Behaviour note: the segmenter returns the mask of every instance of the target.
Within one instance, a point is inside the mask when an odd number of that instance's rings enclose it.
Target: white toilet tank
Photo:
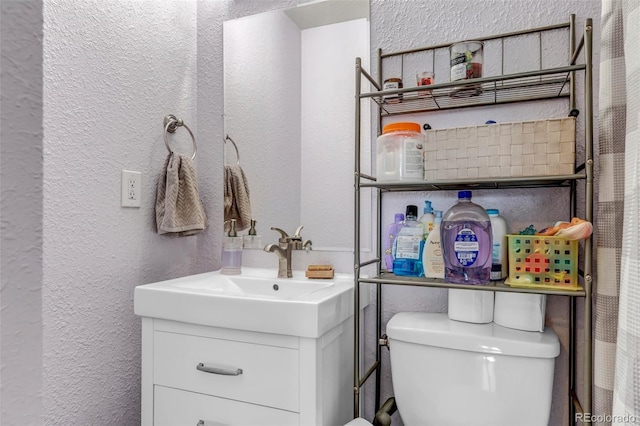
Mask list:
[[[560,351],[558,338],[550,328],[541,332],[529,332],[501,327],[493,323],[475,324],[449,320],[446,313],[397,313],[386,325],[390,349],[392,380],[398,410],[405,426],[445,426],[449,425],[480,426],[547,426],[550,413],[555,359]]]

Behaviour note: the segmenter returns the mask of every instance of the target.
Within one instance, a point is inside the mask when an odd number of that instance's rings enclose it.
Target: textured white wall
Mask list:
[[[0,156],[1,162],[0,193],[0,279],[0,425],[28,425],[40,423],[42,414],[42,253],[42,65],[41,61],[42,41],[42,2],[2,1],[0,5]]]
[[[138,285],[215,269],[217,265],[216,223],[221,221],[214,201],[222,182],[211,163],[220,146],[217,141],[199,131],[197,112],[197,3],[193,1],[96,1],[44,3],[44,242],[43,331],[44,409],[47,424],[134,424],[139,421],[140,321],[133,313],[133,289]],[[163,117],[170,112],[185,120],[199,140],[197,163],[201,195],[212,226],[200,235],[186,238],[171,238],[155,234],[154,206],[156,182],[168,154],[163,141]],[[121,169],[142,171],[142,208],[120,208]],[[180,129],[171,139],[176,151],[190,152],[191,144],[186,131]]]

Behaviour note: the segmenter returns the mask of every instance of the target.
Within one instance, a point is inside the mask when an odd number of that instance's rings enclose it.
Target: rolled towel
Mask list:
[[[224,174],[225,183],[224,194],[224,218],[225,222],[235,218],[236,222],[236,230],[240,231],[249,227],[252,216],[251,212],[250,193],[248,183],[244,172],[240,165],[225,165]]]
[[[190,158],[176,153],[171,153],[167,159],[162,173],[158,180],[155,209],[157,230],[158,234],[166,234],[176,236],[187,236],[197,234],[207,227],[207,218],[199,194],[197,183],[197,177],[194,163]]]

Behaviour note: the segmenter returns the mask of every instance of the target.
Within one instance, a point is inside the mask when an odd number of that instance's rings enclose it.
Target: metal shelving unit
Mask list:
[[[381,346],[377,344],[376,361],[361,375],[360,348],[360,283],[368,283],[376,286],[376,330],[378,338],[382,337],[381,310],[383,285],[400,285],[471,289],[481,291],[504,291],[565,296],[569,298],[569,375],[567,383],[570,404],[569,411],[569,425],[574,423],[575,413],[591,413],[592,393],[592,242],[590,237],[584,243],[583,263],[580,272],[582,288],[576,291],[564,289],[530,289],[511,287],[502,282],[481,286],[450,284],[438,279],[400,277],[382,270],[381,235],[382,195],[387,192],[474,189],[570,187],[570,214],[575,215],[578,183],[584,181],[585,219],[593,222],[593,126],[592,59],[592,19],[586,19],[583,36],[577,44],[575,34],[575,15],[571,15],[568,22],[554,25],[495,35],[475,39],[480,41],[504,39],[538,33],[540,41],[544,32],[561,30],[568,32],[569,42],[568,66],[477,79],[430,85],[427,97],[415,87],[381,91],[383,61],[388,58],[447,48],[453,43],[387,53],[378,50],[378,69],[380,74],[378,81],[362,68],[360,58],[356,58],[355,154],[354,275],[355,284],[354,311],[354,417],[360,416],[360,389],[375,372],[376,380],[376,411],[380,403],[380,374]],[[370,99],[378,106],[378,129],[382,129],[382,117],[444,109],[456,109],[517,102],[532,102],[544,99],[569,98],[569,113],[573,114],[576,107],[576,78],[579,74],[584,76],[584,159],[572,175],[473,179],[410,183],[377,183],[375,177],[361,173],[361,100]],[[375,258],[361,262],[360,239],[360,190],[377,190],[377,246]],[[584,298],[582,369],[582,400],[576,395],[576,365],[577,351],[576,298]],[[479,95],[470,97],[456,97],[457,92],[466,88],[478,91]],[[383,97],[402,93],[402,102],[386,104]],[[374,277],[361,276],[362,268],[375,265],[377,270]],[[363,80],[369,83],[376,89],[371,92],[362,92]],[[575,64],[582,52],[583,63]]]

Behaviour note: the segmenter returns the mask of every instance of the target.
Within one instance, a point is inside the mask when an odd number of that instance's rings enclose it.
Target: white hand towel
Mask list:
[[[247,180],[243,170],[239,165],[225,165],[224,174],[225,181],[224,196],[224,220],[228,221],[232,219],[236,219],[236,230],[240,231],[249,227],[252,216],[251,212],[250,193]]]
[[[179,154],[171,153],[168,157],[161,175],[158,180],[155,209],[157,230],[158,234],[165,234],[177,236],[189,236],[200,232],[207,227],[207,218],[199,195],[195,165],[190,158]]]

